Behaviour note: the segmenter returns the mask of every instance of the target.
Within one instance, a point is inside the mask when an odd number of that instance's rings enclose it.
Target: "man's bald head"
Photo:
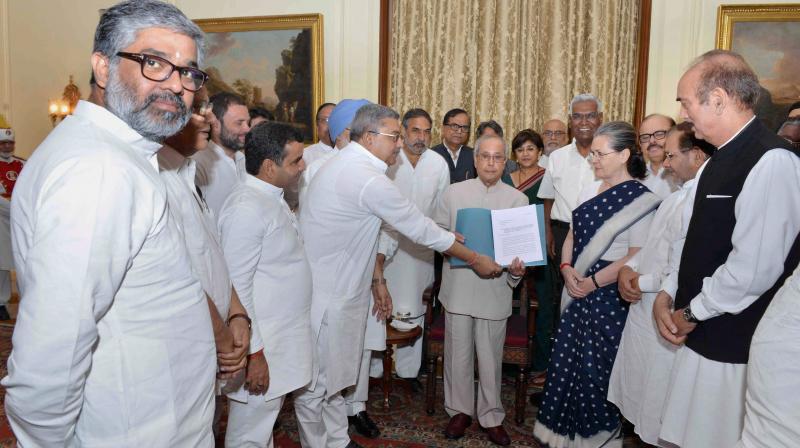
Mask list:
[[[736,101],[741,109],[753,111],[759,98],[761,88],[757,76],[741,55],[737,53],[725,50],[711,50],[698,57],[691,65],[687,72],[696,71],[699,76],[696,90],[696,94],[701,104],[707,104],[711,92],[717,88],[724,90],[727,95]]]

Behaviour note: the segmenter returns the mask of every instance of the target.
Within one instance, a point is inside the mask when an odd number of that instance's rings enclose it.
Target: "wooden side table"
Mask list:
[[[384,408],[389,408],[389,396],[392,390],[392,365],[393,345],[401,346],[413,343],[422,333],[422,328],[418,326],[408,331],[400,331],[392,327],[387,321],[386,330],[387,335],[386,340],[386,349],[383,356],[383,383],[382,387],[384,395]]]

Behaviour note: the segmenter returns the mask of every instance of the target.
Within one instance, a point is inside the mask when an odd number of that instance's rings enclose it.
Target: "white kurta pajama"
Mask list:
[[[81,101],[73,114],[56,127],[34,153],[16,184],[12,206],[12,235],[21,296],[19,314],[13,338],[14,348],[8,362],[8,376],[2,380],[7,392],[5,403],[8,419],[21,446],[112,446],[116,447],[167,446],[214,446],[211,430],[216,362],[215,347],[207,304],[199,282],[194,279],[181,233],[169,212],[166,192],[158,173],[155,153],[162,145],[146,140],[104,108]]]
[[[434,275],[434,253],[431,249],[414,243],[387,226],[383,226],[380,235],[378,252],[386,256],[384,275],[393,303],[393,312],[409,312],[412,322],[423,327],[425,309],[422,299],[422,292],[432,284]],[[446,188],[450,185],[448,165],[445,160],[433,151],[425,150],[414,167],[403,150],[399,153],[396,163],[388,168],[387,174],[403,195],[417,207],[425,216],[430,217]],[[348,405],[348,415],[355,415],[364,410],[368,395],[369,376],[380,377],[383,373],[382,357],[372,356],[372,351],[385,351],[386,330],[384,321],[379,321],[370,313],[367,320],[363,356],[356,387],[349,390],[345,397]],[[421,364],[422,342],[421,336],[413,344],[398,347],[395,354],[397,376],[404,378],[416,378]]]
[[[482,279],[469,268],[451,268],[449,260],[443,264],[442,283],[439,298],[445,311],[444,373],[445,409],[450,416],[462,413],[476,418],[484,428],[499,426],[503,421],[505,414],[500,397],[502,354],[506,331],[506,322],[512,311],[512,292],[520,279],[512,280],[507,273],[495,279]],[[500,181],[488,188],[477,178],[450,185],[444,194],[434,214],[436,222],[446,228],[455,229],[458,209],[466,208],[506,209],[528,205],[528,198],[524,194]],[[474,360],[477,353],[479,375],[477,404],[473,379]]]
[[[696,181],[692,179],[666,198],[655,213],[648,232],[647,241],[639,252],[625,264],[641,274],[638,279],[642,297],[639,302],[631,304],[609,381],[608,400],[616,405],[625,418],[635,425],[635,432],[647,443],[657,446],[661,415],[671,368],[677,347],[664,340],[659,334],[652,315],[654,301],[661,288],[662,281],[679,265],[685,232],[682,228],[683,210],[692,187]]]
[[[233,158],[229,157],[223,148],[211,140],[206,149],[197,153],[191,157],[197,162],[195,183],[200,188],[207,203],[217,218],[226,199],[236,185],[242,182],[246,174],[244,155],[242,151],[236,151]]]
[[[243,388],[230,394],[230,409],[225,446],[272,446],[272,429],[285,395],[308,384],[312,378],[312,334],[310,325],[311,273],[296,219],[283,198],[283,190],[248,174],[243,183],[235,187],[224,204],[218,220],[223,248],[235,287],[242,303],[252,318],[251,354],[263,349],[269,369],[270,383],[265,395],[252,395]]]
[[[362,355],[366,320],[371,300],[370,284],[373,271],[381,222],[385,222],[415,242],[439,251],[446,251],[455,241],[454,235],[441,229],[408,201],[385,174],[387,165],[356,142],[352,142],[321,168],[310,184],[306,201],[301,207],[300,222],[312,271],[313,289],[311,320],[319,354],[320,374],[316,383],[296,399],[295,406],[305,406],[308,414],[321,424],[326,407],[342,407],[339,417],[344,415],[343,400],[339,400],[341,390],[355,384]],[[323,433],[312,446],[345,446],[348,440],[337,440],[335,445],[327,442]],[[328,434],[347,428],[347,418],[340,418],[335,421],[336,428],[325,426]],[[319,337],[323,327],[327,333],[325,338]]]
[[[691,311],[701,321],[726,313],[736,314],[748,307],[773,285],[784,269],[784,261],[794,239],[800,229],[800,203],[796,199],[796,186],[800,184],[800,158],[784,149],[773,149],[766,152],[751,169],[735,202],[736,223],[732,235],[733,249],[724,264],[718,267],[712,276],[704,278],[701,292],[691,300]],[[671,374],[660,434],[661,439],[685,448],[734,446],[741,436],[744,419],[747,364],[724,363],[707,359],[683,345],[677,353]],[[725,143],[718,150],[725,151]]]

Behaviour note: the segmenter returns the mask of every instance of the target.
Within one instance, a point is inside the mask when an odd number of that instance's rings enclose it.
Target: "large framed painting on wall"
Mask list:
[[[723,5],[719,7],[717,29],[717,48],[735,51],[741,54],[756,72],[762,86],[762,93],[756,113],[774,130],[786,115],[787,109],[793,102],[800,101],[800,4],[777,4],[743,5]]]
[[[321,14],[202,19],[195,21],[207,35],[205,69],[210,77],[207,85],[209,96],[221,91],[229,91],[241,95],[250,107],[263,107],[272,113],[277,121],[293,124],[303,131],[305,142],[316,141],[314,117],[316,109],[324,100],[323,53],[323,23]]]

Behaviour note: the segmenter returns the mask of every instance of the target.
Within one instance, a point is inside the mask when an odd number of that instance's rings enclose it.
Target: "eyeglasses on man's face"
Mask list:
[[[392,134],[375,131],[371,130],[367,132],[377,135],[385,136],[388,137],[395,143],[402,139],[402,135],[398,133],[399,134]]]
[[[497,154],[492,155],[490,154],[480,153],[477,155],[480,160],[486,163],[493,162],[498,164],[503,162],[506,158],[505,155]]]
[[[570,115],[571,120],[578,122],[583,121],[581,120],[592,121],[597,120],[599,116],[599,112],[577,113],[577,112]]]
[[[173,72],[178,71],[182,87],[192,92],[200,90],[208,78],[207,74],[198,68],[178,66],[163,58],[157,56],[141,53],[136,53],[118,52],[116,56],[140,63],[142,76],[149,80],[157,82],[162,82],[166,80],[171,76]]]
[[[456,132],[468,133],[470,129],[470,125],[461,125],[454,123],[451,123],[443,125],[451,130],[451,131]]]
[[[543,132],[543,136],[547,138],[560,138],[567,134],[566,133],[566,132],[558,130],[559,131],[552,131],[548,130]]]
[[[665,138],[668,131],[666,130],[659,130],[652,133],[639,134],[638,138],[641,144],[647,143],[652,137],[658,140],[662,140]]]

